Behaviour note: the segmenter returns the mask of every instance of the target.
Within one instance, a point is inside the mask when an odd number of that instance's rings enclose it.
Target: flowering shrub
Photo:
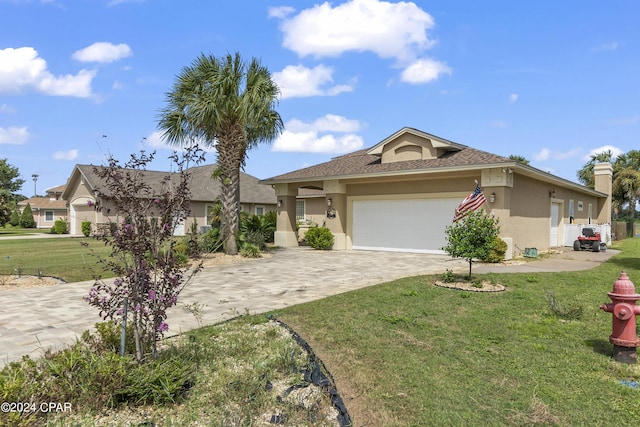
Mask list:
[[[154,154],[134,156],[122,167],[117,160],[110,158],[108,166],[93,169],[104,185],[96,189],[100,202],[94,207],[111,220],[111,235],[99,235],[95,238],[112,247],[111,255],[100,260],[107,269],[115,273],[116,278],[112,283],[97,278],[86,299],[89,304],[98,308],[103,319],[122,320],[124,313],[124,305],[127,300],[127,320],[132,324],[137,361],[142,362],[144,355],[150,352],[157,354],[156,343],[169,328],[167,321],[167,309],[177,304],[179,294],[194,274],[199,271],[200,265],[188,271],[187,267],[177,261],[174,250],[175,242],[173,233],[177,225],[189,215],[189,174],[184,167],[191,160],[198,162],[203,159],[201,150],[197,148],[188,148],[181,159],[175,152],[171,158],[176,164],[178,172],[168,174],[159,182],[152,182],[144,177],[146,165],[153,160]]]

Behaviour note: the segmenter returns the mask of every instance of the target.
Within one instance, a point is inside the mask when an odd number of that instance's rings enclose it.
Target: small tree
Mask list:
[[[12,215],[12,211],[6,203],[4,198],[0,194],[0,227],[4,227],[7,222],[10,222],[10,219]]]
[[[153,160],[154,154],[134,156],[123,166],[110,157],[108,166],[94,169],[94,173],[102,180],[103,187],[96,189],[100,202],[95,208],[110,218],[118,218],[111,221],[112,235],[99,235],[95,237],[111,247],[111,256],[100,260],[107,269],[115,272],[116,280],[109,283],[97,278],[86,299],[92,305],[100,309],[100,314],[104,319],[117,320],[122,319],[125,297],[127,302],[128,319],[133,328],[137,362],[142,362],[145,354],[152,351],[153,355],[157,355],[157,342],[168,329],[167,318],[167,309],[177,304],[178,296],[183,288],[200,268],[200,264],[189,271],[177,258],[174,249],[176,242],[173,236],[176,226],[189,215],[190,175],[185,168],[189,160],[202,161],[202,151],[196,148],[188,148],[181,159],[175,152],[171,159],[177,164],[177,172],[165,176],[161,182],[151,183],[145,176],[146,165]]]
[[[20,218],[19,225],[24,228],[35,228],[36,226],[31,207],[29,203],[28,202],[22,213]]]
[[[13,209],[10,216],[9,223],[11,226],[15,227],[19,226],[20,222],[20,214],[17,209]]]
[[[486,214],[482,210],[472,212],[462,219],[445,229],[445,233],[448,243],[443,249],[452,257],[465,258],[469,263],[469,279],[471,279],[471,272],[473,259],[486,259],[490,254],[494,243],[494,239],[498,237],[499,231],[498,220]]]

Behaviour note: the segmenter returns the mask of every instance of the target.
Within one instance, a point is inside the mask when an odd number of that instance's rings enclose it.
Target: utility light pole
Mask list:
[[[39,176],[38,174],[32,174],[32,178],[34,182],[34,197],[38,196],[37,195],[37,180]]]

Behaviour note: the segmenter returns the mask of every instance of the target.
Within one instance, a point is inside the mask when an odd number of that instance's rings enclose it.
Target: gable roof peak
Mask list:
[[[443,148],[449,151],[459,151],[467,147],[466,145],[460,144],[411,127],[406,127],[406,126],[389,136],[366,151],[369,154],[380,156],[383,152],[384,146],[391,142],[396,140],[403,135],[408,134],[414,135],[422,139],[426,139],[430,141],[433,148]]]

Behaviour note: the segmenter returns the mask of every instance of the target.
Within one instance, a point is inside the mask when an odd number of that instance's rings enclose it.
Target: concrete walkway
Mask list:
[[[462,273],[469,267],[465,260],[454,260],[445,255],[358,251],[318,251],[301,247],[277,250],[272,257],[238,263],[209,267],[200,272],[181,294],[179,305],[170,310],[168,320],[171,335],[199,327],[197,319],[185,306],[196,304],[201,308],[203,324],[213,324],[246,312],[261,313],[408,276],[443,273],[447,268]],[[40,357],[46,348],[58,349],[70,344],[84,331],[101,321],[96,308],[89,306],[83,299],[94,282],[89,281],[40,288],[0,290],[0,367],[25,355]],[[589,269],[615,254],[613,250],[603,253],[569,252],[539,261],[507,265],[478,265],[473,267],[473,273],[506,272],[571,271]]]

